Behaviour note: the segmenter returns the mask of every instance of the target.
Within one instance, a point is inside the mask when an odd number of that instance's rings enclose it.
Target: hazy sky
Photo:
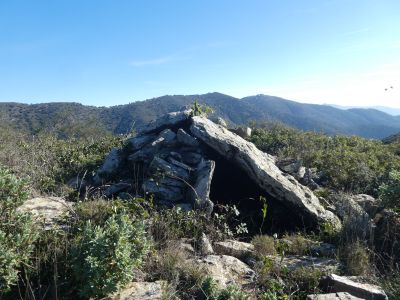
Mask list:
[[[32,1],[2,0],[0,4],[0,101],[13,101],[30,103],[57,101],[74,101],[86,104],[106,106],[131,102],[168,94],[196,94],[216,91],[239,97],[263,93],[304,102],[350,105],[382,105],[400,107],[400,0],[394,0],[259,0],[161,0],[157,1],[145,0],[63,0]]]

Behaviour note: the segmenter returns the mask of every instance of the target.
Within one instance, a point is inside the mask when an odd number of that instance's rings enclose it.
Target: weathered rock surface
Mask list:
[[[199,146],[199,142],[197,140],[187,133],[181,128],[177,130],[177,138],[180,143],[187,146],[193,147],[197,147]]]
[[[196,264],[201,268],[204,268],[209,275],[215,279],[220,288],[223,288],[230,284],[235,284],[243,287],[244,288],[249,287],[254,281],[255,272],[244,263],[238,259],[234,257],[225,255],[210,255],[196,260]]]
[[[344,227],[346,228],[347,233],[362,240],[366,238],[370,231],[370,219],[368,215],[360,205],[355,202],[352,198],[344,195],[338,195],[335,199],[334,203],[337,215],[343,220]]]
[[[300,184],[290,175],[285,176],[274,163],[274,159],[269,155],[257,149],[255,145],[239,137],[223,127],[201,117],[193,117],[190,129],[191,133],[197,138],[243,170],[264,190],[276,199],[304,216],[306,221],[310,221],[315,224],[322,223],[330,223],[334,228],[339,229],[341,225],[339,219],[331,212],[327,211],[321,206],[317,197],[313,194],[311,190]]]
[[[340,293],[320,294],[307,295],[307,299],[312,300],[363,300],[363,298],[356,297],[346,292],[340,292]]]
[[[192,201],[195,205],[195,207],[199,208],[205,211],[209,214],[211,214],[213,207],[213,202],[209,199],[211,187],[211,183],[215,167],[215,162],[210,160],[208,161],[202,160],[199,164],[196,171],[193,176],[194,178],[193,188],[191,191],[191,195]]]
[[[99,169],[98,169],[95,178],[94,176],[94,181],[96,185],[97,185],[101,184],[103,179],[112,174],[118,167],[121,160],[119,153],[120,152],[118,148],[113,148],[110,152],[105,159],[103,163]]]
[[[214,249],[217,254],[223,255],[227,255],[235,257],[242,260],[252,256],[254,255],[254,247],[252,244],[238,241],[234,240],[225,240],[227,241],[215,242],[214,245]]]
[[[370,217],[372,219],[381,208],[381,201],[369,195],[363,194],[357,194],[359,195],[354,195],[350,198],[359,205],[367,212]]]
[[[207,236],[203,233],[198,241],[198,249],[201,255],[207,255],[214,254],[214,251],[210,241]]]
[[[300,268],[313,268],[318,269],[326,273],[333,273],[338,272],[341,266],[339,262],[334,259],[324,258],[320,258],[309,256],[289,255],[284,257],[282,261],[281,256],[267,256],[273,260],[276,265],[285,266],[291,271]]]
[[[162,300],[164,288],[168,285],[165,281],[157,281],[155,282],[133,282],[131,283],[121,291],[114,295],[104,299],[108,300]]]
[[[155,140],[157,136],[156,134],[148,134],[150,135],[135,136],[137,137],[130,138],[126,141],[127,145],[129,145],[130,146],[132,151],[134,151],[140,149],[144,146]]]
[[[138,130],[141,130],[139,131],[139,135],[143,135],[159,131],[163,130],[162,129],[174,127],[187,120],[188,120],[191,115],[192,111],[193,110],[184,110],[186,111],[175,112],[169,113],[155,120],[143,128]]]
[[[104,193],[106,197],[110,197],[114,195],[115,194],[119,193],[128,189],[131,187],[131,184],[127,182],[119,182],[117,183],[112,185],[107,188]]]
[[[31,199],[27,200],[23,205],[17,209],[22,212],[27,212],[31,213],[38,222],[43,222],[46,229],[48,229],[55,225],[60,219],[63,216],[69,213],[73,208],[73,203],[67,201],[62,198],[58,197],[38,197]]]
[[[308,187],[312,190],[319,188],[321,183],[323,186],[323,182],[321,180],[322,174],[318,172],[316,168],[309,168],[302,166],[302,161],[297,159],[291,158],[281,159],[276,162],[277,166],[283,171],[291,175],[297,179],[300,183]]]
[[[211,119],[213,122],[224,127],[228,127],[228,124],[227,123],[223,118],[219,117],[215,117]]]
[[[230,129],[230,131],[234,132],[234,133],[243,138],[247,138],[251,137],[252,132],[251,128],[247,127],[240,127],[242,126],[233,129]],[[222,126],[225,127],[227,126]]]
[[[337,248],[333,244],[321,242],[322,243],[317,243],[313,244],[310,248],[310,251],[313,256],[322,257],[335,257],[335,256],[337,253]]]
[[[388,298],[384,291],[381,287],[375,285],[357,282],[353,281],[348,278],[332,274],[323,279],[322,284],[325,290],[336,293],[339,292],[347,292],[352,295],[358,297],[362,299],[373,300],[387,300]]]

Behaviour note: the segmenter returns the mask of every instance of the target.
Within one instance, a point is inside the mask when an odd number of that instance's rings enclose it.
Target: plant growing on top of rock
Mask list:
[[[149,249],[149,243],[145,236],[144,225],[140,222],[133,222],[127,214],[121,213],[112,216],[105,222],[104,226],[94,225],[88,220],[72,252],[72,260],[74,277],[79,285],[78,289],[81,296],[88,297],[96,297],[103,296],[116,291],[130,281],[133,277],[133,269],[141,266],[144,257]]]
[[[199,104],[197,100],[195,100],[191,107],[192,111],[192,116],[206,116],[214,111],[213,110],[210,106]]]

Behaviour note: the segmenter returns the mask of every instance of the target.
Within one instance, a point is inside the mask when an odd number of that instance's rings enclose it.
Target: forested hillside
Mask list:
[[[184,96],[180,95],[166,96],[132,103],[124,105],[105,107],[92,107],[74,103],[54,103],[29,105],[14,103],[0,103],[0,121],[9,123],[18,128],[32,133],[45,128],[62,131],[74,124],[95,124],[95,128],[102,128],[117,134],[124,134],[141,127],[150,121],[168,112],[179,110],[190,105],[196,98],[200,102],[212,107],[215,111],[214,115],[223,117],[230,125],[241,124],[246,124],[251,121],[278,121],[293,127],[304,130],[321,132],[329,134],[335,134],[358,135],[363,137],[380,139],[400,131],[400,117],[389,115],[373,109],[357,109],[343,110],[324,105],[305,104],[270,96],[260,95],[239,99],[218,93],[208,93],[210,94]]]

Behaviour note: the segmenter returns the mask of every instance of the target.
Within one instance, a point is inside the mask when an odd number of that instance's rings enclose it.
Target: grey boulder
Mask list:
[[[249,177],[262,189],[286,206],[298,212],[314,224],[324,224],[328,223],[334,229],[338,230],[342,227],[339,219],[331,212],[325,210],[311,190],[297,182],[293,177],[289,175],[285,176],[274,163],[274,158],[267,154],[261,151],[253,144],[236,135],[223,127],[216,124],[207,119],[199,117],[193,117],[190,131],[194,136],[246,172]]]

